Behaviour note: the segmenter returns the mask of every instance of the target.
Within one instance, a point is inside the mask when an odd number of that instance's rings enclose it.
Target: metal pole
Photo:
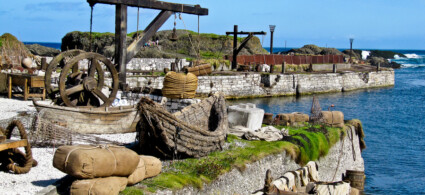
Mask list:
[[[234,33],[233,48],[233,54],[232,59],[233,57],[232,64],[232,70],[235,69],[237,69],[237,52],[236,54],[237,48],[237,41],[238,25],[234,25]]]
[[[273,54],[273,32],[274,34],[273,30],[271,33],[271,37],[270,48],[270,54]]]
[[[352,55],[353,51],[352,48],[353,40],[355,39],[351,38],[350,39],[350,63],[352,63]]]

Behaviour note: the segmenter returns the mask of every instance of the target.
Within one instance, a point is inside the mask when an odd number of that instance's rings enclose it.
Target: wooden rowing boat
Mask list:
[[[33,100],[33,103],[39,113],[39,117],[56,125],[59,125],[65,127],[73,132],[83,134],[107,134],[124,133],[135,132],[137,123],[139,120],[139,116],[135,105],[131,106],[107,107],[64,107],[51,104],[51,101],[39,101]]]
[[[141,119],[137,126],[140,153],[147,154],[169,158],[199,157],[205,156],[214,151],[221,149],[225,141],[228,130],[228,121],[224,95],[220,93],[216,94],[203,100],[197,104],[193,104],[176,113],[170,113],[160,105],[147,98],[142,98],[138,106]]]

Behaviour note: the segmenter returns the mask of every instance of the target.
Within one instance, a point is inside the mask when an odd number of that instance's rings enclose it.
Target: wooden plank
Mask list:
[[[97,3],[108,4],[117,5],[121,4],[133,7],[139,7],[152,9],[165,10],[175,12],[176,12],[199,15],[208,15],[208,9],[204,8],[202,8],[198,5],[191,5],[174,3],[152,0],[86,0],[89,4],[93,5]]]
[[[7,140],[3,143],[0,144],[0,151],[1,151],[14,148],[23,147],[28,145],[28,143],[27,139],[23,139],[21,140]]]
[[[126,64],[131,61],[131,60],[140,50],[143,46],[158,30],[168,19],[173,13],[172,11],[166,11],[162,10],[157,16],[146,28],[144,31],[144,36],[140,39],[136,41],[133,42],[127,49],[127,55],[125,63]]]

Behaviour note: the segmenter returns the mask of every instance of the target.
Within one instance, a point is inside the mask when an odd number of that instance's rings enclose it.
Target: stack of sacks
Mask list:
[[[77,146],[63,146],[58,148],[55,153],[53,161],[53,166],[61,171],[81,180],[75,180],[71,186],[70,194],[117,194],[121,191],[124,190],[127,185],[133,185],[143,180],[147,175],[154,176],[160,173],[162,164],[158,159],[151,157],[140,156],[135,152],[124,147],[107,145],[105,146],[97,146],[79,145]],[[143,159],[147,157],[149,166],[147,164]],[[154,167],[152,171],[146,169]]]
[[[322,111],[321,114],[321,121],[326,124],[333,127],[340,127],[340,128],[344,127],[344,115],[342,112],[338,111]]]
[[[153,177],[157,175],[161,172],[162,166],[162,165],[161,161],[157,158],[150,156],[140,156],[140,160],[138,165],[136,169],[128,178],[128,184],[126,185],[134,185],[142,181],[143,179]]]
[[[298,112],[293,112],[295,113],[289,113],[279,114],[275,117],[274,122],[274,124],[279,125],[289,126],[292,125],[299,123],[308,122],[309,120],[309,115]]]

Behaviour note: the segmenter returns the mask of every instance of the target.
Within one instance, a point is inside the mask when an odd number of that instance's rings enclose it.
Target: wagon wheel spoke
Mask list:
[[[96,59],[92,59],[91,62],[91,66],[89,68],[89,77],[94,77],[95,73],[97,68],[101,68],[97,60]]]
[[[79,84],[79,85],[74,86],[65,90],[66,95],[68,96],[74,94],[78,92],[80,92],[84,90],[84,88],[83,84]]]
[[[100,90],[96,88],[96,90],[95,88],[92,92],[101,99],[104,103],[104,104],[110,102],[108,97],[105,96]]]

